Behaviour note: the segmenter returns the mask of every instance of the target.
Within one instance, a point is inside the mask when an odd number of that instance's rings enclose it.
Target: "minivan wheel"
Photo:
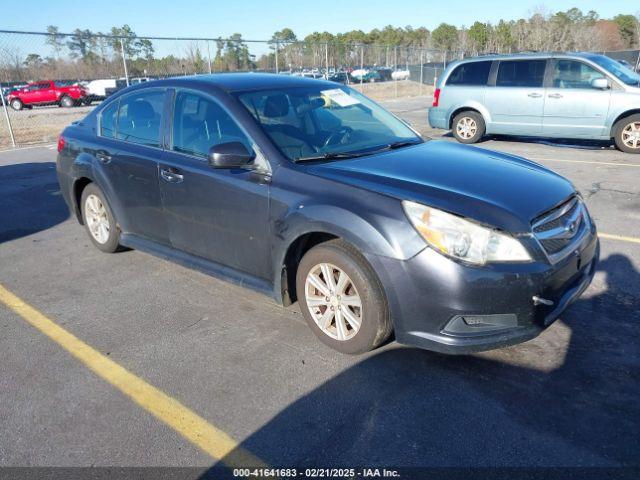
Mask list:
[[[483,136],[485,132],[485,123],[482,116],[478,113],[473,111],[465,111],[457,114],[452,123],[452,132],[455,138],[461,143],[470,144],[478,142]]]
[[[111,210],[101,190],[95,184],[91,183],[85,187],[82,193],[81,200],[81,207],[83,222],[93,244],[100,250],[107,253],[112,253],[120,249],[119,242],[120,233],[117,227],[115,219]]]
[[[297,269],[296,282],[297,295],[301,310],[309,326],[320,340],[327,345],[343,353],[353,354],[364,353],[377,347],[388,338],[392,330],[387,301],[377,276],[364,257],[352,246],[341,240],[333,240],[313,247],[304,255]]]
[[[627,153],[640,153],[640,114],[635,114],[621,120],[616,123],[614,140],[617,147],[620,150]]]

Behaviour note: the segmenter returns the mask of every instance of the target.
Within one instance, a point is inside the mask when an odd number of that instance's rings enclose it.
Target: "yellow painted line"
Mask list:
[[[533,161],[540,162],[549,161],[571,163],[593,164],[597,165],[620,166],[633,167],[640,167],[640,164],[628,163],[606,162],[595,161],[575,160],[562,159],[550,158],[545,158],[525,157]]]
[[[600,233],[599,231],[598,236],[601,238],[612,240],[622,241],[627,242],[640,244],[640,238],[626,236],[614,235],[615,234]]]
[[[181,435],[200,449],[229,467],[266,466],[261,460],[243,448],[226,433],[212,425],[178,401],[156,388],[88,345],[32,307],[8,290],[0,284],[0,301],[31,325],[63,348],[97,375],[123,393],[141,407]]]

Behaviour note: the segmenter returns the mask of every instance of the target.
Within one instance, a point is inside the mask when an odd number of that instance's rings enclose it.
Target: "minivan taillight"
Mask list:
[[[57,150],[59,154],[64,148],[65,144],[65,140],[63,136],[61,135],[59,135],[57,145]]]
[[[434,90],[433,101],[432,107],[438,107],[441,90],[440,88],[437,88]]]

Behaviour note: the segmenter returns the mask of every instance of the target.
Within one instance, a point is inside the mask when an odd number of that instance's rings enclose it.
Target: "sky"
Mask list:
[[[184,0],[167,2],[156,0],[111,0],[100,2],[54,0],[29,0],[29,14],[3,17],[0,28],[7,30],[43,31],[51,24],[58,26],[61,32],[69,32],[77,28],[108,32],[112,26],[130,25],[139,36],[206,37],[210,38],[225,37],[237,32],[247,39],[268,39],[277,30],[289,26],[300,39],[314,31],[326,31],[336,33],[357,29],[367,31],[387,25],[400,26],[426,27],[431,30],[443,22],[467,27],[477,20],[495,22],[502,18],[509,20],[525,17],[538,5],[552,11],[566,10],[577,5],[585,13],[593,8],[602,17],[611,17],[619,13],[637,13],[640,9],[640,3],[616,0],[596,1],[587,0],[509,1],[484,0],[480,1],[384,0],[313,0],[261,0]]]

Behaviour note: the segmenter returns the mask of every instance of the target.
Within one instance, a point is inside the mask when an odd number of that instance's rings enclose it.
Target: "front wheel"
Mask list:
[[[634,114],[619,121],[614,128],[615,133],[614,138],[615,143],[618,149],[624,152],[639,154],[640,152],[640,114]]]
[[[452,123],[452,132],[454,136],[459,142],[467,144],[477,143],[484,135],[486,127],[482,115],[473,111],[465,111],[457,114]]]
[[[22,110],[23,106],[24,106],[22,101],[21,100],[16,98],[11,101],[10,104],[13,109],[17,111]]]
[[[360,252],[342,240],[334,240],[319,245],[309,250],[300,261],[296,277],[296,288],[299,304],[306,321],[317,337],[325,344],[343,353],[353,354],[364,353],[381,345],[389,336],[392,330],[387,301],[378,277]]]
[[[95,184],[91,183],[85,187],[82,193],[81,200],[81,208],[83,221],[86,229],[93,244],[100,250],[107,253],[113,253],[120,249],[119,241],[120,235],[114,216],[101,190]]]

